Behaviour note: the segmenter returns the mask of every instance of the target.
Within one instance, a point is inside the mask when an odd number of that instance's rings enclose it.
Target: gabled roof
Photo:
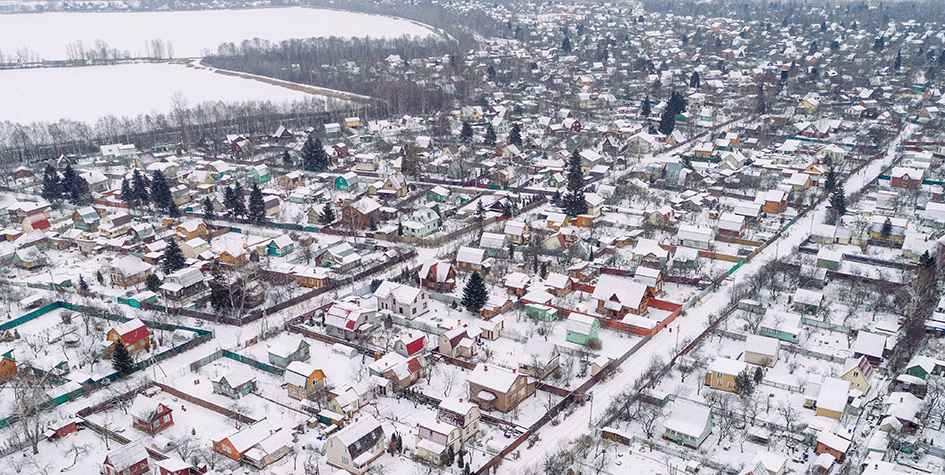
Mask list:
[[[137,318],[135,318],[112,328],[119,334],[124,345],[131,345],[150,335],[149,331],[141,320]]]
[[[592,295],[594,299],[606,302],[613,302],[617,303],[623,307],[637,308],[644,298],[648,289],[646,285],[638,282],[604,273],[600,278]]]
[[[471,384],[475,384],[482,387],[502,393],[506,393],[510,391],[518,378],[526,376],[498,366],[481,364],[480,362],[466,380]]]
[[[143,460],[148,460],[148,454],[140,439],[115,449],[108,453],[105,460],[118,471],[120,472]]]

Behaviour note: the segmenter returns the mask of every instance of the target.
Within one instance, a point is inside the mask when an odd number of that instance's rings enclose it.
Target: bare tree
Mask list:
[[[51,399],[45,391],[53,386],[48,372],[39,377],[36,373],[24,369],[17,376],[13,382],[14,398],[12,414],[17,418],[19,429],[25,440],[29,441],[33,455],[38,454],[38,443],[42,439],[48,423],[53,417],[46,407]]]

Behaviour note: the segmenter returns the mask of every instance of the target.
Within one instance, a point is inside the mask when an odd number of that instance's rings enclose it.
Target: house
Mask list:
[[[437,185],[432,188],[426,193],[426,200],[429,202],[444,202],[448,199],[451,194],[450,190],[440,185]]]
[[[247,180],[252,183],[262,184],[268,182],[270,179],[270,173],[269,169],[267,165],[261,164],[263,165],[253,165],[247,173]]]
[[[762,469],[769,475],[783,475],[786,470],[786,466],[788,459],[787,457],[779,453],[762,450],[757,453],[749,466],[756,466],[760,463]],[[759,473],[755,475],[764,475],[764,473]]]
[[[212,381],[213,393],[220,394],[236,399],[255,390],[257,385],[255,377],[248,368],[240,368],[222,376]]]
[[[120,340],[130,354],[141,350],[147,350],[150,346],[150,334],[147,328],[140,319],[135,318],[115,326],[109,330],[103,343],[111,352],[114,349],[113,345]]]
[[[841,420],[847,405],[851,382],[836,378],[825,378],[820,388],[816,402],[816,415],[825,417],[837,420]]]
[[[324,321],[327,333],[331,336],[348,340],[369,333],[376,326],[376,308],[369,308],[366,303],[362,305],[362,301],[355,298],[334,303],[325,314]]]
[[[114,259],[109,266],[106,272],[112,285],[116,285],[124,287],[138,284],[144,282],[151,270],[151,265],[146,263],[136,256],[130,255],[125,256]]]
[[[567,275],[555,272],[548,274],[545,280],[546,290],[557,297],[563,297],[572,291],[571,279]]]
[[[861,330],[857,334],[850,348],[855,357],[866,356],[872,363],[879,364],[886,355],[889,350],[887,346],[890,340],[884,335]]]
[[[469,327],[465,326],[458,326],[440,335],[438,345],[439,353],[448,357],[470,359],[477,354],[478,350],[477,340],[481,329],[474,327]]]
[[[824,302],[824,297],[823,293],[808,289],[798,288],[793,297],[793,306],[794,310],[800,313],[805,313],[814,315],[820,312]]]
[[[664,274],[660,269],[638,266],[633,277],[633,281],[645,284],[652,295],[656,296],[663,292],[662,291],[664,280]]]
[[[300,400],[306,399],[313,392],[325,386],[325,375],[323,371],[313,365],[300,361],[293,361],[285,367],[284,379],[289,397]]]
[[[405,357],[410,357],[424,350],[425,346],[425,335],[419,332],[415,333],[408,333],[400,335],[394,342],[394,352]]]
[[[902,189],[918,189],[921,185],[924,178],[924,171],[920,169],[904,167],[894,167],[890,173],[890,187]]]
[[[381,205],[369,197],[363,197],[357,201],[345,205],[342,209],[342,217],[343,223],[355,229],[363,229],[377,223],[379,212]]]
[[[301,171],[296,170],[283,175],[279,177],[279,187],[284,190],[294,190],[304,185],[305,177]]]
[[[695,404],[686,400],[680,400],[674,402],[669,415],[664,424],[663,438],[697,450],[713,430],[713,416],[711,410],[707,407]]]
[[[669,261],[670,257],[670,252],[660,246],[656,240],[640,238],[637,242],[632,251],[632,258],[636,264],[641,266],[661,269],[665,267]]]
[[[727,211],[721,214],[718,220],[718,227],[717,232],[719,235],[733,237],[741,237],[746,227],[747,222],[744,216],[736,215],[735,213]]]
[[[278,196],[269,195],[265,195],[263,200],[264,204],[264,217],[271,218],[278,215],[280,211],[281,207],[281,203]]]
[[[279,342],[268,345],[268,359],[270,364],[283,368],[285,368],[292,362],[296,362],[307,361],[310,357],[310,346],[304,339],[297,337],[283,337]]]
[[[49,220],[43,213],[36,213],[25,217],[22,222],[22,231],[24,234],[34,230],[45,231],[51,227]]]
[[[361,257],[354,248],[348,242],[340,242],[328,248],[316,258],[316,265],[324,267],[329,267],[340,272],[345,272],[352,269],[361,263]]]
[[[449,263],[444,261],[434,260],[428,260],[421,266],[419,274],[421,286],[432,291],[442,293],[448,293],[454,290],[456,283],[456,269]]]
[[[858,358],[849,358],[841,374],[840,379],[849,382],[852,388],[859,390],[862,394],[866,395],[871,387],[871,379],[875,370],[865,355]]]
[[[100,223],[100,215],[95,209],[90,206],[85,206],[87,207],[80,208],[73,212],[72,218],[74,223],[74,228],[90,231],[97,229],[97,228]]]
[[[839,271],[843,261],[843,255],[842,251],[835,249],[831,249],[827,247],[822,247],[818,252],[816,258],[816,266],[820,268],[825,268],[834,271]]]
[[[427,369],[424,365],[424,358],[420,355],[416,355],[409,358],[395,352],[391,352],[386,354],[369,365],[369,374],[387,379],[399,389],[403,389],[411,386],[426,374]]]
[[[736,389],[735,380],[737,375],[744,373],[748,371],[748,366],[746,362],[735,360],[728,358],[717,358],[709,365],[705,380],[705,384],[712,388],[735,393]]]
[[[815,449],[815,453],[820,454],[828,454],[832,456],[838,461],[843,461],[846,453],[851,445],[851,441],[836,434],[828,432],[825,432],[818,435],[817,440],[817,444]]]
[[[31,246],[23,248],[14,251],[13,262],[15,266],[28,270],[33,270],[41,267],[46,264],[47,260],[44,254],[35,246]]]
[[[334,179],[334,186],[336,191],[353,191],[360,182],[358,175],[352,171],[340,175]]]
[[[384,453],[387,440],[381,425],[374,417],[367,415],[333,435],[326,441],[326,456],[329,465],[345,470],[356,475],[362,474],[370,468],[370,464]]]
[[[100,225],[98,231],[101,235],[107,238],[114,238],[126,234],[132,225],[132,218],[128,213],[122,212],[112,214],[107,214],[103,217]]]
[[[641,315],[646,314],[649,299],[653,297],[646,284],[611,275],[605,274],[600,277],[591,296],[597,301],[597,308],[599,313],[617,318],[623,318],[626,314]]]
[[[759,327],[758,333],[761,335],[779,339],[779,340],[791,343],[797,343],[801,332],[801,316],[797,314],[774,310],[768,310],[764,315],[763,319]]]
[[[364,406],[376,399],[379,392],[383,392],[385,389],[377,385],[376,379],[372,378],[371,380],[365,380],[352,386],[347,385],[335,390],[331,391],[332,398],[329,402],[328,406],[328,410],[343,416],[344,419],[349,420]]]
[[[583,345],[589,344],[590,342],[599,338],[600,323],[597,319],[589,315],[572,312],[569,316],[566,323],[566,341]]]
[[[181,251],[185,258],[191,259],[195,259],[203,253],[210,251],[210,244],[200,237],[191,239],[180,244]]]
[[[462,440],[465,442],[474,436],[479,431],[480,411],[478,406],[470,402],[455,398],[446,397],[439,403],[436,417],[438,421],[460,428],[462,431]]]
[[[557,320],[557,310],[554,308],[549,306],[533,303],[529,303],[525,305],[525,312],[528,317],[543,321],[551,322]]]
[[[294,272],[298,285],[303,287],[316,288],[320,288],[328,285],[330,270],[323,267],[311,267],[305,266]]]
[[[488,232],[482,232],[480,240],[479,247],[484,250],[489,257],[509,258],[509,239],[505,234],[501,234]]]
[[[373,294],[377,299],[378,310],[389,311],[408,319],[413,319],[428,312],[429,302],[427,293],[421,289],[396,283],[389,281],[384,281]]]
[[[406,179],[403,174],[398,172],[392,174],[384,179],[373,183],[368,188],[368,194],[373,195],[380,195],[386,198],[399,198],[405,196],[408,191]]]
[[[197,470],[193,465],[184,461],[177,457],[171,457],[164,460],[156,460],[155,463],[159,470],[159,475],[191,475],[192,471],[190,470]]]
[[[467,378],[469,402],[478,404],[481,410],[496,410],[506,413],[513,409],[523,400],[535,393],[535,383],[526,375],[497,366],[491,366],[479,363]]]
[[[0,348],[0,384],[1,384],[13,378],[17,372],[17,365],[13,353],[13,348]]]
[[[940,373],[943,366],[945,366],[945,362],[921,355],[917,355],[910,360],[905,369],[905,374],[920,378],[923,380],[928,380],[929,376]]]
[[[152,436],[174,424],[171,408],[153,399],[142,394],[138,394],[135,398],[129,410],[129,414],[131,414],[133,419],[133,427],[146,433]]]
[[[458,249],[456,256],[456,267],[461,270],[471,272],[475,271],[482,273],[486,271],[486,250],[463,246]]]
[[[509,241],[516,245],[521,245],[527,242],[529,235],[529,227],[527,223],[523,221],[509,220],[506,224],[503,231]]]
[[[276,428],[265,418],[241,428],[221,439],[213,441],[213,449],[217,452],[237,461],[241,460],[247,453],[261,442],[281,431],[281,428]]]
[[[759,335],[748,335],[745,343],[744,358],[744,362],[767,367],[773,367],[778,360],[778,355],[780,347],[780,341],[777,339]]]
[[[480,316],[485,320],[489,320],[495,316],[510,310],[514,302],[506,296],[494,294],[490,295],[480,312]]]
[[[266,247],[268,255],[280,256],[284,256],[290,253],[294,250],[294,241],[287,235],[283,234],[269,241]]]
[[[435,416],[429,415],[417,423],[416,450],[416,455],[420,458],[437,465],[441,465],[446,462],[448,453],[458,453],[463,441],[461,428],[438,420]]]
[[[199,267],[188,267],[178,270],[165,277],[160,289],[165,298],[173,300],[181,300],[197,293],[206,287],[204,277]]]
[[[364,171],[375,172],[379,167],[380,157],[376,154],[361,153],[363,154],[356,154],[354,158],[355,166],[355,170],[360,171]]]
[[[438,214],[430,208],[422,206],[414,211],[402,225],[403,233],[408,236],[417,237],[424,237],[437,231],[440,227],[440,218]]]
[[[788,195],[784,191],[777,189],[773,189],[759,193],[755,201],[762,205],[762,211],[769,213],[782,213],[787,209],[788,199]]]
[[[870,239],[879,240],[895,243],[903,243],[905,239],[905,235],[908,225],[908,221],[904,218],[877,216],[872,216],[870,226]],[[885,227],[889,234],[883,232]]]
[[[149,456],[141,440],[139,439],[110,451],[107,455],[100,468],[101,475],[139,475],[149,472]]]

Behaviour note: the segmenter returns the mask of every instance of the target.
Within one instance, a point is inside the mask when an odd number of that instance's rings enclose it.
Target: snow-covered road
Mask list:
[[[709,316],[719,314],[727,305],[731,288],[736,282],[754,275],[767,263],[775,259],[780,249],[788,250],[793,249],[803,242],[814,225],[823,223],[827,212],[827,200],[823,200],[814,210],[807,213],[782,234],[779,245],[766,247],[752,261],[741,266],[733,275],[734,279],[726,282],[716,291],[707,295],[701,304],[696,304],[670,326],[674,332],[662,331],[622,364],[616,376],[596,386],[591,391],[595,404],[576,407],[568,422],[556,426],[547,425],[537,432],[541,440],[531,450],[520,449],[521,457],[516,460],[508,460],[498,467],[498,474],[519,474],[537,466],[547,457],[583,433],[589,432],[588,420],[598,421],[604,414],[611,400],[640,376],[654,357],[669,362],[677,340],[694,339],[707,327]],[[909,124],[888,147],[888,152],[882,160],[877,160],[865,167],[858,174],[849,176],[845,184],[845,190],[848,195],[858,192],[896,159],[896,149],[901,142],[909,138],[919,127]]]

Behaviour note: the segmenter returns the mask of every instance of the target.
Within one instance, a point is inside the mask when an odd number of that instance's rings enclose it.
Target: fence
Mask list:
[[[284,375],[285,369],[265,363],[256,360],[233,352],[225,349],[220,349],[197,361],[191,362],[191,370],[196,372],[200,368],[212,362],[224,357],[253,367],[260,370],[279,376]]]
[[[854,331],[851,328],[841,325],[834,324],[820,320],[812,319],[802,315],[801,320],[802,324],[825,329],[838,332],[844,333],[849,335]]]
[[[225,416],[227,418],[236,420],[242,423],[253,424],[257,421],[250,417],[222,407],[210,402],[190,395],[165,384],[155,382],[154,384],[167,393],[196,405]]]
[[[802,355],[817,359],[838,363],[846,363],[846,358],[826,354],[810,350],[793,345],[785,345],[780,348],[788,352]]]

